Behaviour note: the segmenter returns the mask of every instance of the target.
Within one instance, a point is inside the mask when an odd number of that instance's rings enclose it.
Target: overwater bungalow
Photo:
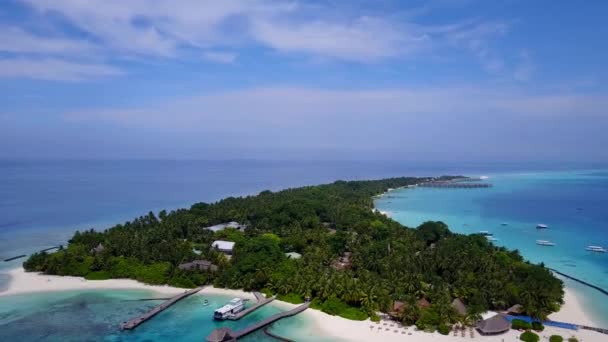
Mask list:
[[[476,327],[480,334],[485,335],[496,335],[501,334],[507,332],[511,328],[511,324],[504,316],[500,315],[495,315],[495,316],[479,322]]]

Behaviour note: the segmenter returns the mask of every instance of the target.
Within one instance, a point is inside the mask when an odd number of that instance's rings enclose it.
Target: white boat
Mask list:
[[[223,320],[228,318],[236,314],[241,311],[243,311],[245,307],[243,299],[238,298],[234,298],[226,304],[220,308],[216,309],[214,312],[214,318],[219,320]]]
[[[606,253],[608,250],[606,248],[599,246],[587,246],[586,250],[589,251],[601,253]]]
[[[539,229],[546,229],[549,227],[545,224],[537,224],[536,228]]]
[[[479,234],[486,236],[492,236],[493,234],[493,233],[483,230],[485,231],[479,231]]]
[[[536,244],[538,245],[545,246],[555,246],[555,243],[545,240],[536,240]]]
[[[499,239],[492,236],[486,236],[489,241],[494,241],[492,242],[499,241]]]

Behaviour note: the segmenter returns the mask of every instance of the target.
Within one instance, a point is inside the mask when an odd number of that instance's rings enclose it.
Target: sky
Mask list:
[[[375,1],[181,0],[2,0],[0,8],[0,159],[318,159],[438,161],[557,161],[608,162],[608,1],[482,0]]]

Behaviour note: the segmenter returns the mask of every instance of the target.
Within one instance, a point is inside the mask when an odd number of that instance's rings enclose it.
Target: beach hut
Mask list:
[[[520,304],[516,304],[514,305],[508,309],[507,308],[507,313],[511,315],[520,315],[524,313],[524,307]]]
[[[496,335],[501,334],[506,332],[511,328],[511,324],[504,316],[500,315],[496,315],[492,317],[481,321],[477,325],[477,330],[483,335]]]

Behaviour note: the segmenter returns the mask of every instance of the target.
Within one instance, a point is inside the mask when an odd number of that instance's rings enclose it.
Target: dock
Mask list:
[[[14,256],[3,260],[4,262],[8,262],[22,258],[26,257],[28,255],[24,254],[21,254],[23,255]],[[39,253],[45,252],[54,249],[58,249],[61,247],[59,246],[53,246],[55,247],[50,247],[39,251]]]
[[[121,330],[130,330],[134,329],[138,326],[171,306],[181,300],[199,292],[205,287],[203,286],[190,290],[186,291],[175,296],[155,307],[150,310],[142,315],[134,318],[128,321],[123,322],[120,326]]]
[[[291,310],[275,314],[259,322],[238,331],[234,331],[226,327],[214,330],[206,339],[207,342],[234,342],[241,338],[258,330],[266,327],[281,319],[299,314],[305,310],[310,306],[311,302],[307,302]]]
[[[492,183],[479,183],[471,181],[472,182],[448,181],[433,181],[429,182],[422,183],[417,186],[421,187],[442,188],[487,188],[492,187]]]
[[[273,301],[276,297],[277,296],[269,297],[271,298],[266,298],[262,293],[258,292],[253,292],[254,296],[256,297],[257,303],[246,309],[242,311],[228,317],[227,318],[227,319],[232,320],[238,320],[252,312],[265,305]]]

